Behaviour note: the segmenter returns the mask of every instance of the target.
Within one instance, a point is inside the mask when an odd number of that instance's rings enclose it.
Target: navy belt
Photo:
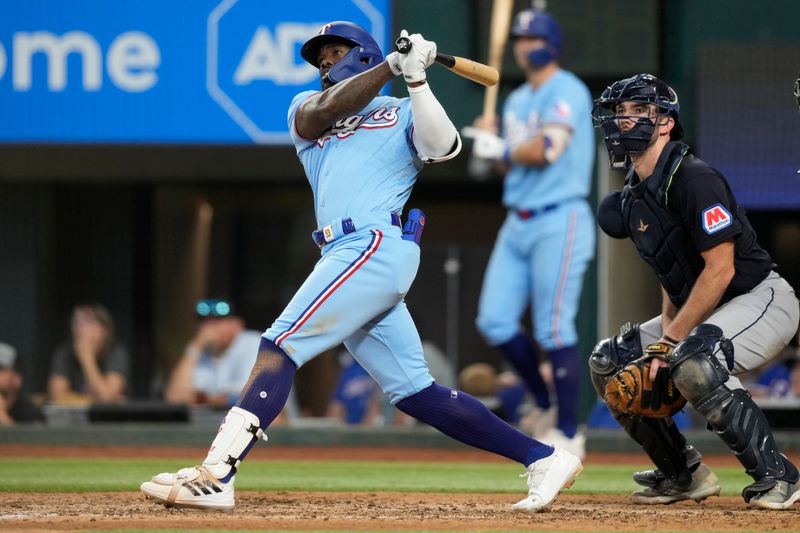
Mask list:
[[[514,209],[515,214],[522,220],[527,220],[543,214],[549,211],[553,210],[559,206],[559,204],[550,204],[543,207],[537,209],[529,210]]]
[[[315,231],[311,234],[315,243],[321,248],[333,241],[340,236],[349,234],[354,232],[358,229],[351,217],[340,219],[341,231],[337,231],[338,228],[334,228],[332,224]],[[401,227],[401,220],[399,214],[391,213],[391,224],[397,227]],[[338,225],[338,221],[333,224]]]

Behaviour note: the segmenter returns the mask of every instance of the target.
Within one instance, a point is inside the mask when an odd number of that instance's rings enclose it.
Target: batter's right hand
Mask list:
[[[419,34],[415,34],[409,35],[406,30],[402,30],[399,36],[408,38],[411,42],[411,48],[409,52],[405,54],[399,54],[398,62],[402,70],[405,81],[409,84],[425,81],[426,77],[425,69],[432,65],[435,59],[437,52],[437,47],[435,42],[426,40]]]
[[[464,137],[473,139],[473,155],[477,158],[500,161],[508,161],[509,155],[509,148],[506,142],[499,136],[485,130],[473,127],[465,127],[460,131]]]

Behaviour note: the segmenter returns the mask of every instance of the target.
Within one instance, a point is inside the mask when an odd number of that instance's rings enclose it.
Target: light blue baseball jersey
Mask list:
[[[337,218],[373,212],[387,212],[400,213],[409,197],[417,175],[424,164],[417,155],[413,142],[413,119],[410,100],[384,96],[378,96],[359,112],[336,122],[330,130],[314,141],[303,139],[294,128],[294,116],[301,103],[318,92],[308,91],[296,95],[289,108],[288,119],[292,138],[314,195],[315,211],[318,225],[322,226]]]
[[[512,149],[535,137],[543,125],[552,123],[564,125],[572,131],[572,138],[564,153],[554,163],[544,167],[534,167],[517,164],[513,165],[505,176],[503,202],[509,208],[532,210],[571,199],[587,197],[590,191],[594,150],[594,136],[591,120],[592,101],[590,93],[582,81],[569,71],[559,70],[541,86],[536,89],[526,82],[510,94],[504,105],[502,127],[504,137]]]
[[[403,239],[401,229],[394,225],[391,214],[401,214],[422,164],[413,143],[413,119],[410,100],[378,96],[359,112],[338,121],[317,140],[302,139],[296,131],[294,118],[300,104],[316,92],[309,91],[297,95],[290,106],[288,117],[292,138],[314,194],[315,210],[319,227],[341,226],[341,218],[351,218],[355,230],[348,233],[340,232],[324,246],[320,260],[281,314],[263,335],[286,353],[298,367],[325,351],[342,343],[378,383],[393,403],[427,388],[433,381],[426,364],[419,335],[403,300],[415,277],[421,251],[415,242]]]

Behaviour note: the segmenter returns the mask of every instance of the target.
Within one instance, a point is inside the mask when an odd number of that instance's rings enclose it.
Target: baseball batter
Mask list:
[[[593,383],[612,409],[616,419],[649,455],[658,469],[634,474],[634,481],[646,487],[631,494],[634,502],[644,504],[664,504],[691,499],[699,501],[720,492],[719,481],[669,418],[654,418],[634,409],[625,410],[627,402],[618,403],[608,392],[615,371],[643,355],[653,357],[639,374],[649,383],[669,383],[656,378],[667,368],[675,387],[702,416],[736,456],[754,481],[741,492],[748,505],[769,509],[787,509],[800,498],[800,482],[797,469],[779,450],[765,417],[736,376],[770,363],[795,335],[800,317],[800,305],[791,286],[775,271],[776,265],[757,241],[755,233],[723,175],[694,155],[681,140],[678,96],[666,83],[646,73],[612,83],[595,102],[597,124],[602,130],[612,167],[628,168],[624,189],[606,196],[598,210],[598,222],[605,233],[615,238],[631,238],[643,260],[654,270],[662,288],[662,314],[639,326],[625,327],[620,336],[600,341],[590,359]],[[641,404],[668,397],[654,386],[652,396]]]
[[[474,136],[473,155],[502,163],[508,169],[504,180],[503,203],[509,212],[497,238],[484,278],[476,323],[479,330],[488,343],[499,348],[524,380],[541,408],[550,409],[550,394],[537,368],[540,358],[533,340],[521,329],[521,318],[530,304],[534,335],[553,367],[557,407],[557,427],[541,437],[543,441],[562,446],[582,457],[584,453],[584,436],[578,433],[578,394],[583,366],[577,349],[578,339],[575,323],[585,270],[594,253],[595,233],[593,217],[587,198],[590,192],[594,150],[594,138],[591,123],[591,96],[585,85],[573,74],[559,68],[558,61],[562,42],[561,31],[555,19],[546,12],[526,10],[515,16],[511,31],[517,63],[527,74],[527,82],[511,93],[504,105],[502,117],[502,139],[494,133],[492,124],[478,124],[489,129],[468,128],[464,135]]]
[[[343,343],[375,380],[398,409],[467,444],[505,456],[526,466],[530,493],[513,508],[532,512],[547,508],[563,487],[569,485],[583,467],[578,457],[533,440],[501,421],[478,401],[464,393],[435,384],[424,359],[420,338],[403,300],[416,275],[419,262],[419,227],[425,219],[412,216],[402,231],[399,218],[423,163],[448,160],[461,150],[459,135],[426,81],[426,70],[434,61],[437,45],[417,34],[400,33],[413,44],[408,54],[392,53],[385,59],[374,39],[361,27],[339,20],[326,25],[300,49],[304,59],[319,69],[323,91],[301,92],[289,106],[288,122],[292,138],[312,189],[318,228],[311,234],[323,256],[282,313],[263,336],[254,368],[237,405],[229,411],[201,466],[158,475],[140,488],[150,498],[169,506],[231,510],[234,505],[234,475],[250,448],[280,412],[286,402],[296,369],[325,350]],[[380,88],[401,73],[408,86],[409,98],[379,97]]]

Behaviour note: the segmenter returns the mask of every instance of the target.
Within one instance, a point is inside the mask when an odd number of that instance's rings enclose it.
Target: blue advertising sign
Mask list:
[[[285,114],[292,97],[300,91],[319,88],[319,72],[300,58],[299,47],[329,21],[347,19],[368,29],[385,51],[390,38],[390,0],[345,0],[338,2],[274,2],[263,0],[147,0],[35,0],[5,2],[0,20],[0,143],[64,142],[69,143],[289,143]]]

